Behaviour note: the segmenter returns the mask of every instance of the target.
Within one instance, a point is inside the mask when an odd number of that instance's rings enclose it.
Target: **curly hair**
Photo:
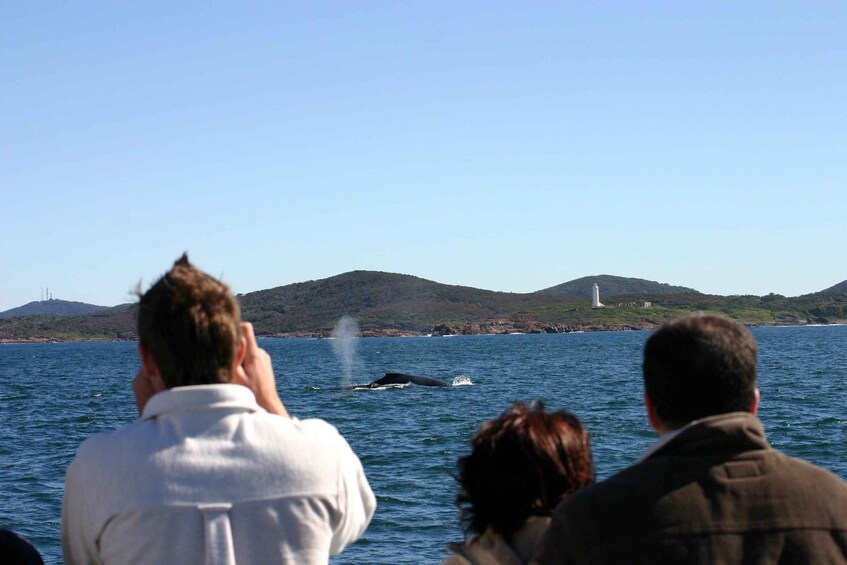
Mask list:
[[[529,516],[549,516],[562,499],[567,495],[595,481],[588,434],[576,416],[565,410],[545,414],[543,402],[537,401],[529,406],[523,403],[514,403],[500,417],[484,422],[471,440],[472,452],[458,459],[458,479],[461,489],[455,502],[468,529],[481,535],[489,527],[507,538],[520,529]]]

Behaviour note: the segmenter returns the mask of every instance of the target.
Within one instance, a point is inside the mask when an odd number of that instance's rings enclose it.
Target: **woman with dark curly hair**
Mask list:
[[[453,554],[444,561],[444,565],[461,565],[491,563],[522,565],[529,562],[538,543],[549,525],[552,512],[565,496],[595,481],[588,436],[577,417],[565,410],[545,414],[543,403],[537,401],[530,405],[515,403],[499,417],[484,423],[471,440],[472,452],[458,459],[460,491],[456,498],[462,521],[476,536],[460,544],[452,544],[447,547]]]

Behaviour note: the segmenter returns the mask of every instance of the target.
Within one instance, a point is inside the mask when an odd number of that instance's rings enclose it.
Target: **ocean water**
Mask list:
[[[640,356],[647,333],[635,331],[572,334],[350,339],[346,341],[294,339],[259,340],[272,356],[282,397],[290,412],[299,418],[320,417],[338,427],[358,454],[379,502],[376,514],[364,537],[331,562],[336,563],[438,563],[447,555],[443,546],[464,536],[453,501],[457,491],[453,474],[457,457],[467,452],[469,438],[481,422],[502,412],[512,401],[542,399],[550,409],[566,408],[576,413],[589,430],[599,479],[632,463],[656,438],[647,425],[641,401]],[[0,526],[12,529],[31,539],[49,563],[61,563],[59,528],[64,472],[81,440],[94,433],[119,427],[137,416],[129,382],[138,368],[134,343],[0,345]],[[772,444],[790,455],[801,456],[847,479],[847,326],[753,329],[760,346],[761,416]],[[467,384],[448,388],[410,387],[362,391],[330,390],[338,385],[368,383],[392,370]]]

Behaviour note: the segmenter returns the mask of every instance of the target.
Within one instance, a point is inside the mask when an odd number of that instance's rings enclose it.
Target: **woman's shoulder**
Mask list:
[[[448,557],[443,560],[442,565],[471,565],[473,564],[469,561],[462,555],[453,551],[460,548],[462,544],[451,544],[446,547],[451,553]]]
[[[483,534],[463,543],[450,544],[447,548],[452,554],[444,560],[442,565],[523,565],[528,562],[532,552],[525,549],[534,549],[534,543],[531,548],[520,547],[531,543],[523,543],[517,546],[525,551],[518,552],[509,544],[505,538],[489,527]],[[539,524],[529,522],[516,535],[516,539],[526,537],[536,543],[539,539],[536,534],[536,530]],[[529,539],[521,540],[523,542],[531,542]],[[529,531],[524,532],[527,527]]]

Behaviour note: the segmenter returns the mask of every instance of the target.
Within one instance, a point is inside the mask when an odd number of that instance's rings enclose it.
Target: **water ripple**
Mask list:
[[[355,393],[327,390],[340,385],[343,372],[327,340],[260,340],[273,359],[283,400],[290,411],[300,418],[320,417],[335,425],[358,453],[378,499],[378,512],[364,537],[331,562],[335,563],[438,563],[447,555],[443,546],[464,536],[453,501],[458,489],[454,478],[456,459],[468,451],[470,438],[481,422],[502,412],[513,401],[544,400],[549,409],[567,408],[578,415],[590,433],[600,479],[634,462],[657,437],[649,428],[643,411],[640,360],[646,332],[391,339],[377,338],[360,340],[351,382],[371,382],[389,370],[417,374],[455,383],[465,378],[474,385],[437,388],[413,386],[400,390]],[[79,443],[91,434],[117,428],[137,417],[129,383],[137,369],[135,344],[41,344],[4,346],[0,355],[0,492],[4,493],[0,522],[31,539],[49,562],[61,562],[58,534],[64,473]],[[847,424],[842,407],[847,406],[847,327],[831,328],[754,328],[760,347],[761,416],[772,444],[791,455],[804,457],[847,478]]]

